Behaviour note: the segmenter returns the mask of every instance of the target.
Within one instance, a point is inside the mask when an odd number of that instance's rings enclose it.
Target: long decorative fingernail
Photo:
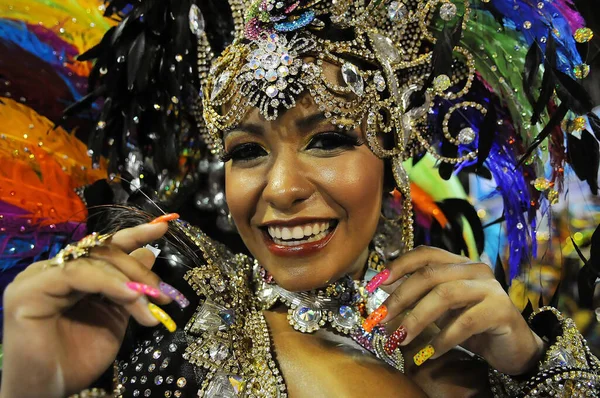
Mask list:
[[[127,287],[132,290],[139,292],[151,297],[158,298],[160,295],[160,291],[157,289],[148,285],[136,282],[131,281],[126,283]]]
[[[159,283],[159,287],[160,291],[172,299],[177,302],[178,305],[182,308],[186,307],[191,303],[187,299],[182,293],[172,286],[166,283],[161,281]]]
[[[148,223],[151,224],[156,224],[164,222],[167,222],[178,219],[180,217],[179,214],[175,213],[170,213],[158,217]]]
[[[176,324],[170,316],[163,310],[159,307],[152,303],[148,303],[148,307],[153,316],[164,325],[169,332],[174,332],[177,328]]]
[[[432,345],[428,345],[422,349],[416,354],[415,354],[413,358],[414,362],[417,366],[420,366],[426,361],[434,355],[435,351],[434,347]]]
[[[148,244],[143,247],[149,250],[153,253],[153,254],[156,259],[161,252],[161,249],[159,249],[150,245],[151,244]]]
[[[362,325],[362,326],[365,331],[370,333],[375,326],[383,319],[384,319],[387,314],[387,308],[385,305],[381,305],[381,306],[371,313],[365,320]]]
[[[389,337],[384,346],[385,350],[390,356],[398,346],[400,344],[405,340],[407,336],[407,332],[404,326],[401,326],[393,332]]]
[[[373,293],[381,284],[387,280],[390,274],[390,273],[389,269],[385,269],[374,276],[369,282],[366,286],[365,288],[369,293]]]

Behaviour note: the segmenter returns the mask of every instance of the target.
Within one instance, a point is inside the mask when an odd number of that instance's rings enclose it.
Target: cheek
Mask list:
[[[254,211],[257,198],[260,194],[260,184],[259,180],[255,174],[248,170],[240,170],[232,171],[231,162],[228,162],[225,166],[225,195],[227,200],[227,204],[231,215],[238,229],[244,229],[247,223]]]
[[[376,224],[379,218],[383,186],[383,161],[377,158],[366,147],[361,152],[338,167],[334,170],[330,170],[330,187],[329,191],[333,199],[343,207],[349,218],[365,220],[373,219],[373,222],[368,224]]]

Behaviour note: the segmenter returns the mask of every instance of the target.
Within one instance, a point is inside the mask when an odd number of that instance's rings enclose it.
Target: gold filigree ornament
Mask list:
[[[195,313],[186,325],[184,330],[189,339],[189,344],[182,356],[191,363],[203,369],[207,372],[197,396],[208,398],[218,397],[232,398],[241,396],[250,397],[287,397],[285,383],[271,352],[271,342],[265,319],[259,309],[260,305],[250,285],[252,262],[244,255],[234,255],[222,245],[214,242],[198,229],[180,221],[177,226],[201,251],[204,262],[186,273],[184,277],[200,297],[201,301]]]
[[[90,250],[96,247],[104,245],[112,236],[112,234],[99,234],[94,232],[75,243],[67,245],[65,248],[58,252],[56,256],[49,260],[43,267],[45,269],[53,267],[57,267],[64,268],[66,262],[75,259],[89,256]]]

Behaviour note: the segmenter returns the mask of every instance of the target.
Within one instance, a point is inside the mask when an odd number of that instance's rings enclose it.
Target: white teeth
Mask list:
[[[281,230],[281,239],[285,240],[289,240],[292,239],[292,234],[289,228],[285,227],[284,226]]]
[[[292,231],[292,237],[295,239],[302,239],[304,236],[303,228],[299,226],[295,226]]]
[[[282,242],[290,245],[304,243],[316,240],[321,239],[326,235],[326,231],[330,230],[331,222],[326,222],[324,223],[315,223],[296,226],[290,228],[288,227],[269,226],[267,229],[270,236],[278,243]],[[286,242],[284,241],[290,241],[293,239],[302,241]]]

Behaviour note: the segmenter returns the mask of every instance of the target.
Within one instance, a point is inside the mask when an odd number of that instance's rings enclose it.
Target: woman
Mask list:
[[[90,386],[116,359],[114,395],[133,396],[362,396],[459,396],[589,394],[598,393],[598,360],[591,354],[572,322],[548,307],[537,312],[528,325],[487,265],[434,247],[413,247],[412,207],[408,180],[403,161],[419,152],[436,150],[427,131],[430,114],[443,114],[443,136],[458,149],[450,152],[444,145],[439,160],[453,164],[483,157],[484,129],[497,123],[495,104],[485,108],[469,96],[469,88],[477,83],[472,53],[458,45],[461,28],[473,10],[448,3],[375,3],[312,1],[284,2],[258,1],[250,4],[232,2],[233,13],[246,10],[244,26],[237,26],[239,37],[214,61],[207,75],[208,45],[198,20],[192,19],[191,29],[198,36],[206,141],[225,163],[226,202],[235,225],[252,258],[231,252],[171,213],[152,219],[130,210],[112,219],[106,235],[93,235],[63,250],[53,259],[32,264],[7,288],[4,297],[4,361],[0,396],[62,397]],[[174,246],[161,249],[184,254],[188,262],[180,275],[172,275],[167,282],[186,280],[178,290],[151,271],[156,257],[145,245],[161,239],[168,232]],[[373,243],[385,223],[401,232],[400,256],[391,256]],[[381,211],[394,186],[403,195],[399,221],[386,220]],[[471,126],[452,133],[451,114],[455,111],[469,115]],[[437,16],[446,23],[435,39],[429,30]],[[146,328],[130,327],[131,344],[124,344],[129,316]],[[127,217],[151,222],[122,229]],[[430,40],[434,50],[425,49],[415,38]],[[436,104],[442,97],[453,104]],[[560,42],[558,52],[569,48]],[[84,394],[104,394],[97,389]]]

